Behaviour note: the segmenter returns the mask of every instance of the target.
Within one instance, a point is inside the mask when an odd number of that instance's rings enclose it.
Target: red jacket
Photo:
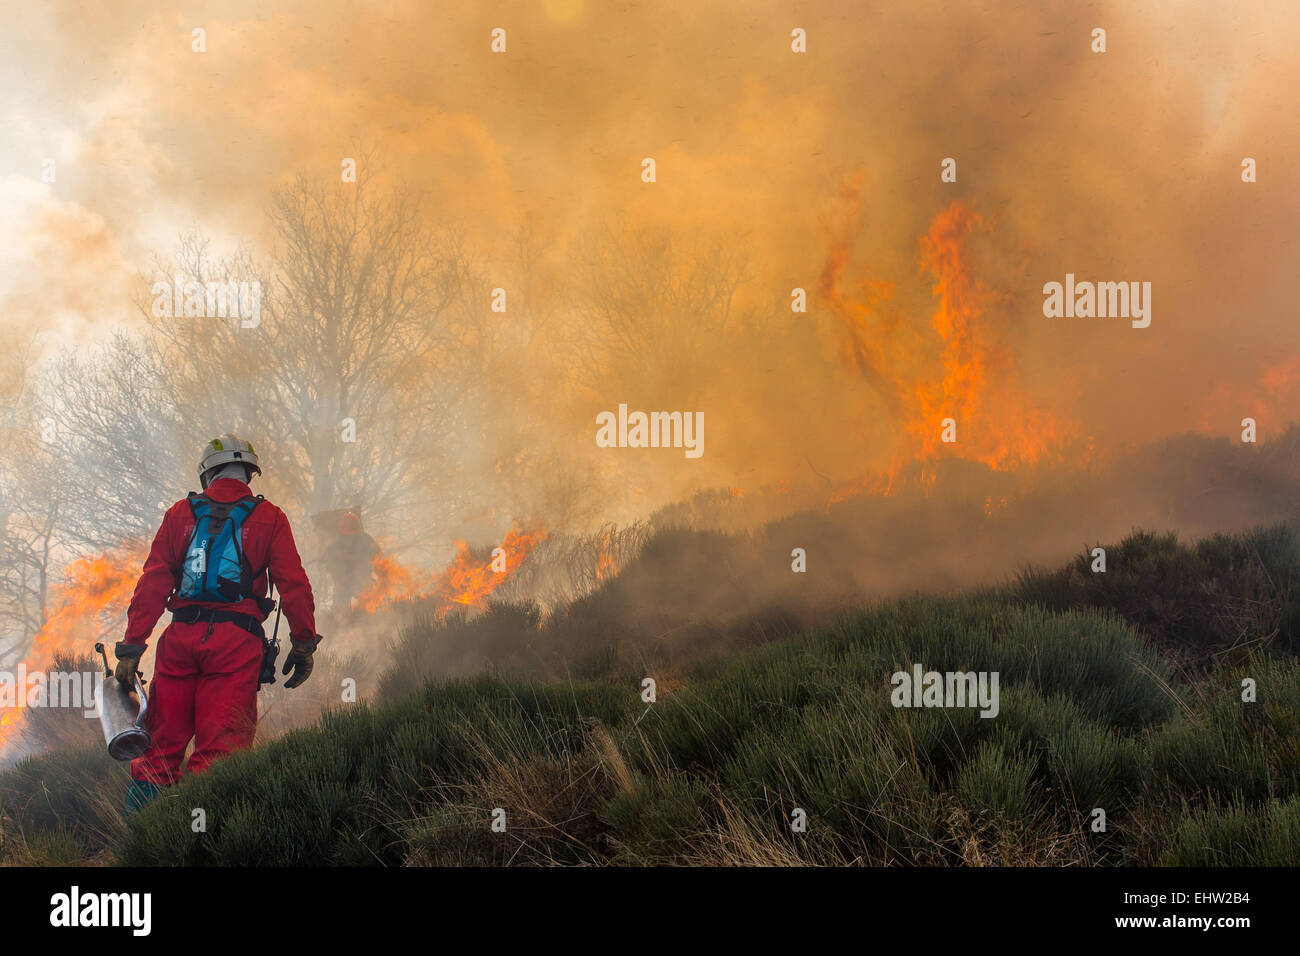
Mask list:
[[[266,596],[266,568],[270,569],[293,640],[310,640],[316,638],[313,594],[285,514],[271,502],[262,500],[242,525],[242,548],[254,574],[254,595],[236,604],[214,604],[171,597],[194,525],[194,517],[187,498],[169,508],[156,535],[128,609],[124,643],[145,645],[164,609],[189,606],[216,607],[264,619],[255,599]],[[230,502],[251,494],[248,485],[231,477],[215,480],[204,492],[215,501]]]

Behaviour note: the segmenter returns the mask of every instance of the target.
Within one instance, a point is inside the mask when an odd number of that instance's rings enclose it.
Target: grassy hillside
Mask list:
[[[1291,581],[1300,553],[1288,529],[1281,527],[1183,545],[1169,537],[1137,534],[1109,549],[1107,574],[1093,576],[1084,558],[1057,572],[1028,572],[1006,587],[958,598],[918,597],[886,602],[801,631],[778,612],[756,615],[748,625],[700,621],[691,640],[662,643],[627,610],[649,592],[617,581],[545,620],[530,606],[507,605],[473,621],[411,627],[399,643],[379,702],[330,712],[314,727],[291,732],[174,789],[123,829],[105,811],[104,799],[121,781],[121,769],[95,753],[47,755],[0,775],[0,852],[9,862],[100,857],[137,865],[813,863],[817,864],[1280,865],[1300,862],[1300,680]],[[986,720],[973,709],[896,709],[890,705],[890,676],[915,664],[935,671],[998,671],[1001,712]],[[495,676],[429,681],[427,667],[456,649],[486,648],[500,668]],[[647,675],[658,680],[658,702],[643,703],[640,682]],[[807,831],[790,832],[795,807],[806,812]],[[1244,679],[1254,680],[1258,700],[1242,703]],[[1096,807],[1107,813],[1104,833],[1090,827]],[[505,833],[490,828],[496,807],[505,812]],[[194,833],[195,809],[202,809],[207,831]]]
[[[331,715],[316,729],[300,731],[224,763],[143,813],[119,845],[123,863],[146,865],[622,863],[1205,863],[1280,864],[1300,859],[1300,670],[1294,662],[1257,655],[1194,688],[1179,687],[1169,666],[1123,622],[1097,611],[1055,613],[984,599],[915,599],[847,616],[831,627],[695,667],[680,687],[647,707],[633,684],[578,682],[541,685],[499,677],[428,684],[419,694]],[[973,709],[895,709],[889,705],[889,676],[915,662],[936,670],[987,670],[1001,673],[1001,714],[985,720]],[[1240,703],[1240,677],[1258,681],[1259,703]],[[1098,806],[1108,813],[1107,832],[1091,833],[1087,815]],[[788,821],[795,806],[807,813],[808,832],[792,834]],[[206,810],[208,832],[195,834],[190,824],[195,807]],[[491,832],[492,809],[505,810],[506,832]]]

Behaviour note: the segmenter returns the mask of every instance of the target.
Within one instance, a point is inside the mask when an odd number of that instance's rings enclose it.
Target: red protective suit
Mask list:
[[[186,747],[192,737],[196,744],[188,765],[191,773],[203,772],[217,758],[252,745],[257,718],[257,694],[263,647],[258,637],[234,623],[171,622],[158,640],[149,695],[148,727],[153,746],[131,764],[134,778],[165,786],[178,780]],[[285,514],[269,501],[262,501],[243,523],[241,538],[244,552],[254,574],[254,595],[236,604],[215,604],[170,597],[195,523],[188,500],[180,500],[168,510],[153,543],[128,610],[124,643],[144,645],[163,610],[188,606],[215,607],[264,619],[255,599],[266,596],[266,570],[269,566],[293,640],[316,640],[313,595]],[[214,501],[231,502],[251,493],[248,485],[231,477],[214,480],[205,492]]]

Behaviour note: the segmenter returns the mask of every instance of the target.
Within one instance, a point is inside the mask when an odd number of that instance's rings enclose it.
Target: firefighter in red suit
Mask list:
[[[265,641],[262,625],[269,611],[267,569],[277,588],[293,646],[283,667],[287,688],[297,687],[308,678],[319,636],[316,632],[313,594],[285,514],[271,502],[251,496],[249,482],[261,470],[251,444],[229,433],[205,444],[198,470],[204,495],[179,501],[168,510],[154,540],[128,610],[125,637],[116,647],[116,679],[131,687],[147,641],[162,611],[171,610],[173,617],[157,643],[147,720],[153,745],[132,763],[126,806],[128,816],[180,776],[183,757],[191,738],[195,742],[187,770],[197,775],[228,753],[252,746],[257,718],[257,698]],[[235,593],[233,602],[182,599],[182,570],[196,525],[195,500],[223,515],[231,507],[250,507],[238,532],[250,594]]]

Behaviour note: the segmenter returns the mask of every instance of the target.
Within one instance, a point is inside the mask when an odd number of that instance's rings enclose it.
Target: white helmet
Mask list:
[[[231,463],[247,464],[251,473],[261,474],[257,456],[250,443],[232,433],[227,433],[213,439],[203,446],[198,471],[200,479],[210,470]]]

